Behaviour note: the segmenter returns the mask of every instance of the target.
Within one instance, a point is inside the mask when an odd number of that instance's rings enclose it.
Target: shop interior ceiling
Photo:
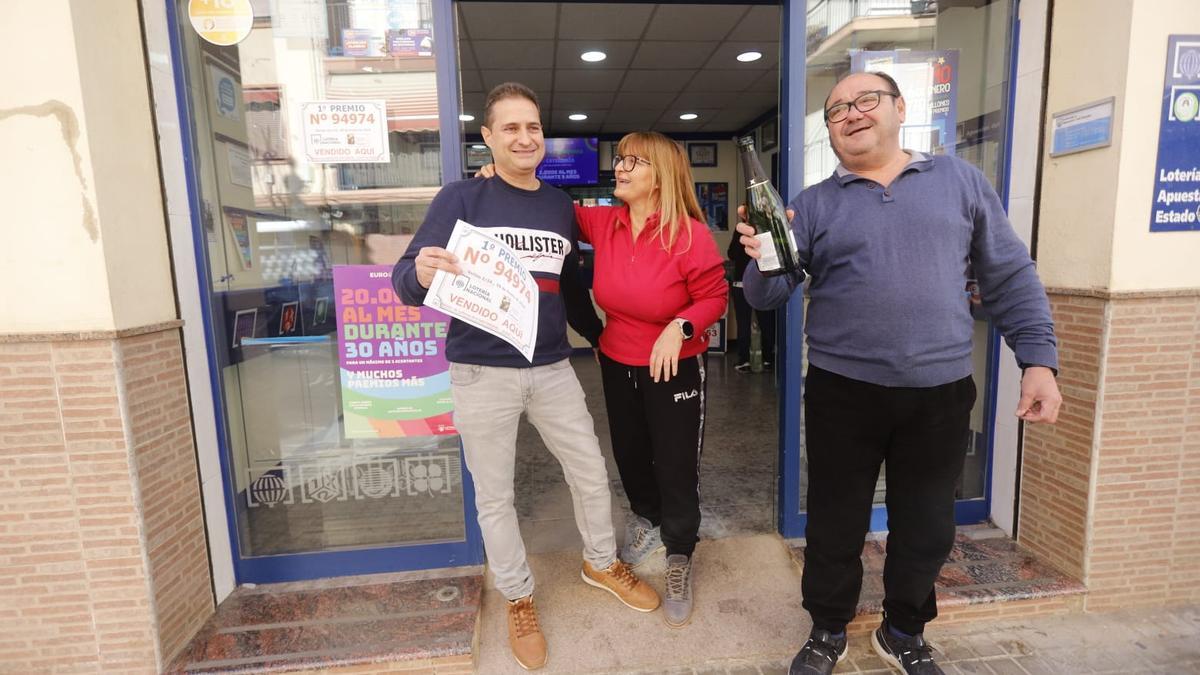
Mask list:
[[[504,81],[520,81],[535,90],[541,100],[547,137],[611,134],[650,129],[670,134],[695,132],[735,134],[778,105],[781,11],[778,5],[707,5],[664,3],[626,4],[563,2],[458,2],[457,7],[463,112],[476,117],[465,125],[466,134],[478,135],[486,91]],[[608,57],[592,64],[581,60],[581,53],[602,50]],[[741,62],[735,57],[750,50],[763,54],[758,61]],[[587,120],[571,121],[571,114],[587,114]],[[695,120],[682,121],[680,114],[695,113]]]

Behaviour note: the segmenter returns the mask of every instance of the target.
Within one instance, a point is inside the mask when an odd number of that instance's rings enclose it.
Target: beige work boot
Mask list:
[[[626,564],[618,559],[605,570],[597,570],[589,563],[585,561],[581,573],[583,581],[593,586],[607,590],[612,593],[626,605],[638,611],[649,612],[657,608],[661,602],[655,590],[636,576]]]
[[[548,657],[547,643],[538,623],[537,612],[531,595],[508,602],[507,619],[510,649],[517,663],[526,670],[538,669],[545,665]]]

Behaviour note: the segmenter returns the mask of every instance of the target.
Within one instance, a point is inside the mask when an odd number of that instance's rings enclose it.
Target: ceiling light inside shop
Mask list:
[[[487,148],[488,147],[484,144],[475,144],[471,146],[471,149],[478,150],[482,150]]]
[[[736,59],[741,62],[751,62],[756,61],[762,58],[762,53],[757,51],[748,51],[737,55]]]
[[[588,115],[581,113],[575,113],[569,115],[569,119],[573,121],[582,121],[588,119]]]
[[[459,114],[459,120],[463,122],[470,122],[475,120],[475,116],[468,114]]]
[[[680,120],[689,121],[694,120],[698,118],[698,114],[688,112],[690,113],[684,113],[678,116]]]
[[[599,51],[588,51],[581,54],[580,58],[586,62],[599,62],[605,60],[607,57],[606,53]]]

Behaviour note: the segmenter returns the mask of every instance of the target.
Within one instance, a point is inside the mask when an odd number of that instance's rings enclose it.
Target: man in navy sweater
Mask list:
[[[899,133],[906,105],[893,78],[881,73],[858,73],[839,81],[825,102],[825,120],[839,165],[833,175],[802,192],[788,208],[802,267],[811,277],[806,325],[809,359],[805,391],[806,448],[809,473],[803,602],[813,619],[813,631],[791,665],[791,673],[830,673],[846,652],[845,627],[854,616],[862,580],[861,554],[880,466],[886,461],[888,524],[883,622],[871,637],[876,653],[901,673],[942,674],[923,638],[924,625],[937,616],[934,582],[953,544],[955,487],[964,465],[971,411],[976,397],[971,358],[973,321],[964,289],[971,264],[986,307],[1024,370],[1016,413],[1023,421],[1055,423],[1061,399],[1056,383],[1057,351],[1048,301],[1028,252],[1009,224],[998,197],[981,172],[962,160],[901,149]],[[804,274],[763,277],[753,262],[742,279],[749,304],[764,310],[782,305],[803,281]],[[752,227],[738,223],[749,256],[760,257]]]
[[[513,82],[497,86],[487,97],[482,134],[494,158],[496,176],[449,183],[436,196],[419,231],[393,271],[393,284],[407,305],[422,304],[437,270],[458,274],[457,258],[444,248],[457,219],[484,229],[514,248],[539,285],[539,326],[532,364],[503,339],[457,320],[451,322],[447,341],[455,424],[463,440],[465,459],[474,479],[478,518],[489,563],[498,590],[508,599],[509,644],[515,659],[526,669],[540,668],[547,661],[547,647],[532,600],[534,587],[513,503],[515,448],[519,419],[525,413],[562,466],[571,490],[576,521],[584,542],[582,580],[612,593],[631,608],[647,612],[659,607],[659,595],[617,559],[608,475],[582,389],[568,360],[571,350],[566,337],[566,314],[571,311],[572,325],[595,344],[601,330],[587,293],[577,285],[576,226],[572,201],[565,193],[538,180],[534,172],[545,152],[537,98],[529,88]]]

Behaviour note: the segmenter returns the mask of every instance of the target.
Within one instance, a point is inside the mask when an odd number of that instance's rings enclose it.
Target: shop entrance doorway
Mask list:
[[[728,251],[745,182],[734,139],[747,135],[755,137],[764,167],[779,166],[778,122],[782,7],[778,2],[683,5],[672,3],[521,3],[461,1],[456,6],[463,114],[471,119],[464,123],[464,176],[489,159],[479,133],[486,91],[510,79],[527,85],[540,96],[548,151],[557,146],[579,150],[572,176],[559,183],[580,205],[614,205],[611,159],[617,141],[627,132],[654,129],[676,139],[687,151],[699,201],[720,252]],[[705,438],[701,464],[701,538],[772,532],[777,528],[777,483],[779,452],[778,385],[773,354],[765,354],[766,372],[739,371],[738,343],[749,343],[749,335],[738,335],[732,301],[728,312],[713,328],[715,345],[707,357]],[[516,502],[527,551],[579,550],[582,544],[572,512],[572,500],[561,470],[531,426],[523,423],[518,443]],[[614,463],[598,367],[584,341],[576,336],[573,343],[583,352],[573,360],[608,461],[618,530],[630,510]]]

